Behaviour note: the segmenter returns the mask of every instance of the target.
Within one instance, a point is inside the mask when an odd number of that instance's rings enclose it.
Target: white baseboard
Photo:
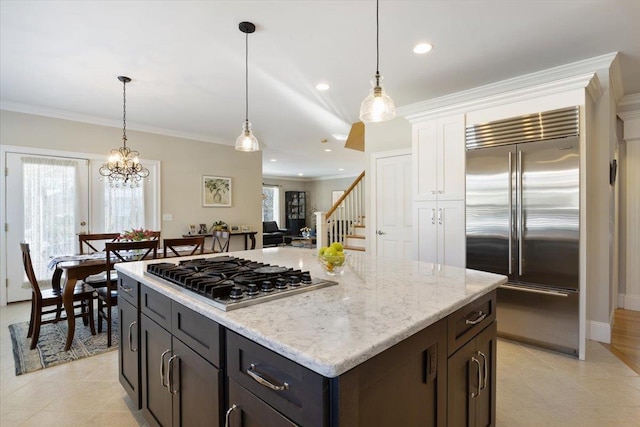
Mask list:
[[[603,322],[592,321],[588,320],[587,323],[587,339],[593,340],[607,344],[611,342],[611,325],[607,323]]]
[[[625,309],[629,310],[640,311],[640,295],[620,294],[618,300],[618,306]]]

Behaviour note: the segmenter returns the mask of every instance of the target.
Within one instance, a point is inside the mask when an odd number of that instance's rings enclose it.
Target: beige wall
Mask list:
[[[243,153],[235,151],[234,147],[180,138],[127,130],[128,146],[140,152],[142,160],[149,159],[161,161],[161,214],[173,214],[173,221],[162,221],[162,237],[177,237],[186,232],[189,224],[205,223],[210,226],[215,220],[223,220],[229,224],[248,225],[261,233],[261,197],[262,153]],[[23,146],[82,153],[106,157],[110,150],[121,145],[122,129],[2,110],[0,114],[0,141],[1,145]],[[202,208],[200,187],[203,175],[232,177],[232,208]],[[231,250],[243,249],[243,239],[233,238]]]

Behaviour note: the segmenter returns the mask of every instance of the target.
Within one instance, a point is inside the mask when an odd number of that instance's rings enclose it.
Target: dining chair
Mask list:
[[[163,257],[174,256],[187,256],[194,255],[197,251],[200,255],[204,253],[204,244],[205,236],[192,236],[194,237],[177,238],[163,239]]]
[[[104,251],[104,244],[107,242],[113,242],[118,240],[120,236],[120,233],[97,233],[93,234],[78,234],[79,248],[79,253],[82,255],[86,253],[95,253]]]
[[[106,254],[106,269],[107,275],[106,286],[101,288],[96,289],[98,297],[98,332],[102,332],[102,320],[104,319],[107,324],[107,346],[111,347],[111,341],[112,317],[111,308],[118,305],[118,298],[117,283],[111,277],[115,263],[136,261],[157,258],[157,252],[159,240],[144,240],[142,241],[110,242],[105,244]]]
[[[214,253],[229,252],[230,232],[228,231],[213,231],[213,240],[212,249]]]
[[[151,234],[150,240],[160,240],[161,231],[152,231]]]
[[[27,336],[32,338],[30,348],[35,350],[39,337],[41,325],[52,323],[67,319],[67,317],[61,315],[62,311],[62,289],[41,289],[39,285],[34,271],[30,254],[30,244],[22,242],[20,246],[22,254],[23,265],[32,290],[31,311],[29,326]],[[75,286],[73,295],[74,307],[74,316],[82,318],[85,325],[89,324],[92,335],[96,334],[94,323],[93,303],[94,295],[94,288],[83,284]],[[42,319],[44,315],[52,314],[55,313],[55,318]],[[76,308],[80,308],[80,313],[75,313]],[[44,308],[55,306],[55,308],[49,309]]]

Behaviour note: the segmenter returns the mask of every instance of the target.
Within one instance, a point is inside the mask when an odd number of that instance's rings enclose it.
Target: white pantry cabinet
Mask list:
[[[465,196],[465,114],[459,114],[448,117],[434,119],[414,124],[412,141],[413,173],[413,201],[430,200],[464,200]]]
[[[466,264],[465,215],[465,200],[456,201],[426,201],[414,202],[414,223],[418,228],[414,242],[414,255],[416,260],[433,263],[450,265],[464,268]]]

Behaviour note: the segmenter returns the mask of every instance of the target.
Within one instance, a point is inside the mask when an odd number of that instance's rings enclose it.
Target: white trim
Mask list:
[[[370,211],[366,215],[366,236],[365,240],[366,248],[366,252],[371,254],[373,256],[377,256],[376,234],[377,214],[376,210],[377,202],[377,174],[376,163],[378,159],[401,156],[411,156],[412,152],[413,151],[409,148],[370,153],[370,173],[367,180],[367,185],[370,189]]]
[[[532,73],[448,95],[438,98],[400,107],[396,110],[398,115],[406,116],[411,121],[409,117],[424,111],[438,110],[445,106],[469,102],[475,99],[492,98],[501,93],[519,91],[527,87],[543,85],[572,78],[577,75],[592,74],[597,70],[610,68],[618,56],[618,52],[612,52],[600,56]],[[619,74],[618,67],[614,67],[614,74]],[[616,76],[612,76],[614,82],[619,80]],[[556,93],[559,88],[555,87]],[[502,100],[497,102],[506,102]]]
[[[610,89],[613,95],[616,102],[617,103],[623,98],[624,94],[624,87],[622,77],[620,70],[620,63],[619,56],[615,56],[613,59],[609,68],[610,70],[609,77],[610,85]]]
[[[625,296],[625,294],[620,293],[618,294],[617,303],[617,308],[624,308]]]
[[[621,294],[622,300],[622,304],[619,304],[620,307],[627,310],[640,311],[640,296],[637,295]],[[619,299],[620,302],[620,296]]]
[[[640,107],[640,93],[636,93],[638,94],[633,94],[625,95],[618,103],[618,107],[625,107],[629,106]]]
[[[112,127],[119,128],[123,127],[121,121],[107,119],[90,115],[43,107],[7,101],[2,101],[0,104],[0,109],[22,113],[47,117]],[[127,129],[174,137],[182,138],[199,141],[208,142],[229,146],[234,145],[234,142],[211,137],[211,135],[206,135],[150,126],[127,121]]]
[[[587,339],[598,341],[607,344],[611,342],[611,325],[608,323],[588,320],[588,334]]]
[[[545,96],[552,95],[573,90],[589,88],[589,92],[594,100],[600,95],[597,88],[601,88],[598,82],[592,86],[592,81],[597,78],[596,72],[591,72],[534,86],[530,86],[486,96],[483,96],[475,90],[460,92],[440,98],[415,104],[397,110],[398,114],[402,113],[408,121],[414,124],[425,120],[475,111]],[[470,96],[478,96],[473,98]]]

